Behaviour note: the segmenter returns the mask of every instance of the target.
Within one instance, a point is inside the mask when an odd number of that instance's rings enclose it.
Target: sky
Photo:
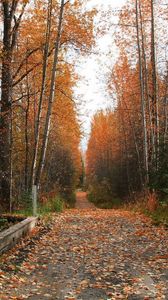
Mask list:
[[[76,65],[76,71],[79,75],[79,79],[80,78],[74,91],[74,96],[78,103],[80,103],[79,107],[80,111],[80,119],[82,120],[84,135],[81,145],[83,150],[86,149],[89,136],[91,120],[96,111],[113,105],[113,100],[108,93],[107,88],[107,83],[108,75],[110,71],[114,65],[117,59],[118,55],[118,50],[115,44],[114,38],[114,34],[115,26],[111,26],[112,27],[105,32],[103,36],[96,38],[96,46],[91,54],[86,57],[78,57]],[[95,7],[99,12],[95,19],[95,28],[101,24],[110,24],[110,22],[117,24],[118,19],[114,15],[106,18],[102,17],[102,14],[106,13],[108,14],[111,9],[114,14],[116,10],[121,9],[125,2],[125,0],[88,0],[86,5],[88,9]]]

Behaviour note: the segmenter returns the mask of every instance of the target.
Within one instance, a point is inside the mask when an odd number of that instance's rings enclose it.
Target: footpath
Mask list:
[[[93,204],[89,203],[86,197],[86,193],[78,192],[77,199],[76,208],[54,216],[54,221],[51,228],[39,238],[33,246],[29,244],[20,250],[19,246],[9,252],[1,257],[0,284],[0,299],[17,300],[25,299],[34,300],[45,300],[49,299],[58,300],[110,300],[123,299],[133,300],[168,299],[168,232],[166,228],[153,226],[150,220],[142,215],[120,210],[104,210],[96,209]]]

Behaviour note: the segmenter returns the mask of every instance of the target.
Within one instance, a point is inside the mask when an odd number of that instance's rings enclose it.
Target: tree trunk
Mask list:
[[[136,0],[136,21],[137,39],[138,54],[139,70],[139,79],[140,87],[141,103],[142,119],[143,137],[144,158],[144,164],[146,176],[146,183],[148,183],[149,179],[149,172],[148,153],[148,147],[147,134],[146,115],[145,101],[144,92],[144,84],[142,68],[142,62],[141,51],[139,33],[139,27],[138,8],[138,0]]]
[[[27,84],[27,104],[25,112],[25,192],[28,192],[28,173],[29,167],[28,169],[29,159],[29,144],[28,127],[29,110],[30,102],[30,93],[29,80],[28,76],[30,75],[27,75],[26,86]]]
[[[149,149],[151,149],[150,153],[148,153],[149,159],[149,161],[151,161],[154,153],[155,153],[155,146],[154,129],[152,124],[152,120],[151,103],[149,93],[149,92],[148,73],[146,55],[145,50],[145,40],[143,28],[143,24],[141,7],[141,3],[139,1],[139,7],[140,25],[141,33],[142,45],[142,49],[143,65],[143,69],[144,87],[144,91],[145,99],[147,104],[148,116],[148,129],[149,135],[148,133],[149,139]]]
[[[3,210],[10,210],[10,199],[11,165],[11,114],[12,92],[12,61],[13,53],[16,43],[17,34],[22,17],[25,9],[26,3],[24,3],[21,9],[20,15],[16,18],[15,14],[19,1],[15,0],[11,2],[11,1],[2,0],[1,5],[3,20],[3,36],[2,59],[1,89],[0,117],[0,199],[1,203],[0,204]]]
[[[167,110],[168,104],[168,61],[167,64],[167,72],[165,80],[166,86],[165,96],[164,109],[164,138],[163,140],[164,146],[165,149],[167,141],[168,123],[168,108]]]
[[[2,69],[1,90],[0,125],[0,194],[1,206],[6,210],[10,210],[10,124],[12,92],[12,86],[11,63],[12,57],[10,36],[11,28],[11,20],[9,17],[9,5],[6,0],[3,4],[3,20],[4,32],[3,39],[2,62]]]
[[[155,157],[155,165],[157,170],[157,164],[158,164],[157,160],[159,143],[159,121],[158,108],[157,89],[157,85],[156,68],[156,64],[155,45],[155,37],[154,18],[154,7],[153,0],[151,0],[151,60],[152,78],[152,96],[151,94],[152,100],[152,119],[155,137],[155,150],[156,148]]]
[[[41,175],[44,167],[46,154],[50,129],[51,119],[52,109],[54,98],[55,89],[56,73],[56,69],[58,61],[58,57],[60,42],[62,26],[63,17],[64,7],[64,0],[61,1],[60,13],[59,18],[58,31],[55,43],[54,59],[53,64],[51,80],[50,88],[50,92],[49,96],[47,113],[46,118],[44,132],[40,157],[38,168],[36,173],[35,184],[35,185],[39,187]]]
[[[10,123],[11,121],[10,128],[10,213],[12,212],[13,206],[12,208],[13,204],[13,112],[12,107],[11,105],[11,110]]]
[[[124,137],[124,147],[125,149],[124,154],[126,154],[126,167],[127,181],[129,196],[131,195],[133,190],[132,186],[130,173],[129,162],[129,149],[128,145],[127,138],[126,130],[124,124],[124,119],[122,114],[122,112],[120,117],[121,119],[122,133]]]
[[[40,135],[40,123],[42,108],[43,98],[45,90],[46,74],[47,69],[47,65],[49,50],[50,37],[51,27],[52,7],[52,0],[49,0],[48,3],[48,14],[47,18],[46,37],[45,46],[44,50],[43,63],[43,69],[42,80],[40,96],[38,107],[38,111],[37,116],[35,130],[35,145],[33,159],[32,163],[31,182],[31,183],[32,188],[35,183],[35,180],[37,163],[38,151]]]
[[[139,150],[138,146],[137,139],[135,131],[134,125],[131,118],[130,113],[128,109],[127,104],[123,97],[122,96],[122,101],[124,104],[126,108],[126,109],[128,112],[129,121],[130,125],[133,135],[134,142],[137,158],[139,173],[139,177],[141,185],[142,188],[143,186],[143,181],[142,172],[141,163]]]

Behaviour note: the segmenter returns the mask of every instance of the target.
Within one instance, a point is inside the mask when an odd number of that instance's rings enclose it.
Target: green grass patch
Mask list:
[[[45,204],[37,203],[37,215],[44,216],[48,214],[50,214],[54,212],[58,212],[58,213],[63,211],[65,206],[65,202],[64,201],[61,197],[58,196],[52,199],[49,199]],[[29,202],[29,205],[26,205],[26,207],[22,209],[20,209],[14,212],[13,214],[16,215],[16,214],[19,215],[26,217],[32,216],[33,215],[32,202]]]
[[[139,197],[141,196],[137,197],[136,201],[132,202],[129,202],[123,205],[123,209],[132,211],[136,213],[137,212],[139,212],[151,218],[151,219],[155,225],[159,225],[163,224],[164,226],[168,227],[168,204],[167,200],[158,202],[158,206],[154,211],[150,211],[148,207],[148,200],[144,198],[146,197]]]
[[[73,208],[75,207],[76,199],[76,195],[75,190],[74,192],[66,193],[62,193],[61,196],[63,200],[64,198],[64,201],[66,208]]]
[[[24,217],[29,217],[33,215],[33,210],[30,206],[30,208],[25,208],[17,210],[13,212],[12,211],[12,215],[16,215]]]
[[[46,204],[40,205],[38,207],[38,214],[40,215],[44,215],[49,214],[54,212],[58,212],[58,213],[63,211],[64,209],[65,203],[64,205],[64,200],[61,198],[57,196],[58,197],[56,197],[52,199],[48,200]]]
[[[120,208],[122,205],[122,200],[119,198],[115,197],[111,195],[103,194],[105,193],[99,194],[91,192],[89,192],[88,195],[88,200],[93,203],[96,207],[103,209],[109,209]]]
[[[144,211],[145,214],[152,218],[154,224],[157,225],[163,224],[164,226],[168,227],[168,205],[162,205],[161,203],[160,207],[157,208],[154,212]]]

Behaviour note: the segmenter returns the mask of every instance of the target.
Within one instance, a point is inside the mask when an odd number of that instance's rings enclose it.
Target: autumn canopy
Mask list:
[[[36,188],[39,199],[47,199],[59,194],[70,202],[74,200],[74,190],[83,184],[85,177],[84,164],[86,168],[86,187],[89,191],[91,199],[97,202],[117,202],[134,199],[135,194],[143,192],[148,193],[154,192],[163,199],[167,198],[168,186],[168,158],[167,154],[168,142],[167,138],[168,126],[167,88],[168,76],[166,20],[167,16],[166,5],[159,0],[156,8],[154,1],[127,0],[120,10],[110,11],[102,16],[101,24],[95,23],[96,10],[87,6],[87,1],[41,0],[32,1],[16,0],[2,0],[0,5],[0,17],[2,32],[0,48],[1,59],[0,143],[0,205],[2,210],[7,211],[26,205],[32,200],[32,191]],[[75,65],[76,55],[87,58],[93,51],[98,37],[107,32],[114,25],[115,25],[114,36],[118,54],[116,61],[112,63],[106,76],[106,90],[112,99],[108,109],[96,112],[92,119],[91,130],[86,155],[81,155],[80,144],[83,134],[81,123],[79,102],[82,103],[82,98],[76,102],[74,90],[79,80]],[[117,19],[117,24],[108,24],[109,16],[113,20],[114,14]]]

